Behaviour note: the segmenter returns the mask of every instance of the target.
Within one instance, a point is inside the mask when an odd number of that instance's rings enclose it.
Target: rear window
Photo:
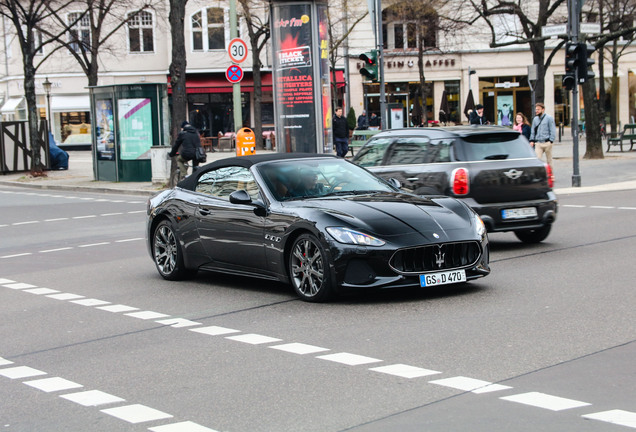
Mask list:
[[[363,147],[359,150],[354,159],[354,162],[359,165],[365,167],[381,165],[385,152],[392,140],[388,138],[379,138],[371,140]]]
[[[536,157],[534,152],[525,138],[521,135],[517,133],[500,133],[496,134],[479,134],[462,137],[463,145],[463,152],[468,160],[474,161],[479,160],[497,160]]]
[[[436,140],[432,141],[424,137],[419,137],[415,138],[404,138],[397,140],[391,150],[388,162],[391,165],[418,164],[429,163],[446,162],[450,162],[450,147],[451,141],[447,140]]]

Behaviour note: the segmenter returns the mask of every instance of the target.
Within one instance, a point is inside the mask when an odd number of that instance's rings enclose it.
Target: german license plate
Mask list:
[[[431,286],[449,284],[453,283],[466,282],[466,275],[465,270],[453,270],[455,271],[450,271],[420,275],[420,283],[422,287],[427,287]]]
[[[537,217],[537,209],[534,207],[523,207],[525,208],[520,208],[506,209],[502,210],[502,220],[533,218]]]

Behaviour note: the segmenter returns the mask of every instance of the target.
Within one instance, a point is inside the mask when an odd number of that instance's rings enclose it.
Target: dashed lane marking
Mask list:
[[[149,428],[150,431],[155,432],[217,432],[217,431],[207,428],[197,424],[190,421],[185,421],[187,422],[182,422],[165,425],[154,427]]]
[[[89,407],[102,405],[125,401],[125,399],[113,395],[97,390],[86,391],[68,394],[60,396],[62,398],[76,403],[80,405]]]
[[[160,318],[164,318],[169,317],[169,315],[151,311],[141,311],[139,312],[127,313],[126,316],[128,316],[144,320],[148,320]]]
[[[52,249],[47,250],[39,251],[39,253],[44,253],[59,252],[61,251],[73,249],[72,247],[64,247],[60,248]]]
[[[607,411],[589,414],[581,416],[584,418],[601,421],[632,428],[636,429],[636,413],[622,410],[610,410]]]
[[[410,379],[415,378],[427,376],[436,374],[440,374],[441,372],[412,366],[403,364],[392,364],[394,365],[383,366],[379,367],[371,368],[369,370]]]
[[[449,378],[431,381],[428,383],[454,388],[460,390],[473,392],[476,393],[485,393],[503,390],[512,388],[510,387],[491,383],[491,382],[460,376]]]
[[[33,289],[28,289],[24,290],[24,292],[28,292],[32,294],[41,295],[51,294],[56,293],[60,293],[60,291],[47,288],[37,288]]]
[[[530,392],[511,396],[501,397],[500,399],[537,407],[547,409],[553,411],[559,411],[592,405],[588,403],[559,397],[537,392]]]
[[[194,329],[190,329],[190,331],[209,335],[213,336],[222,335],[241,332],[237,330],[216,326],[210,326],[208,327],[203,327]]]
[[[119,304],[115,304],[117,305],[100,306],[96,308],[102,310],[115,313],[125,312],[129,312],[137,310],[139,310],[140,309],[135,307]]]
[[[301,343],[290,343],[281,345],[271,346],[269,348],[283,351],[291,353],[303,355],[307,354],[311,354],[320,352],[329,351],[329,349],[315,346]]]
[[[139,404],[130,405],[119,407],[100,410],[102,412],[128,422],[133,424],[164,419],[171,418],[174,416],[164,412]]]
[[[343,352],[342,353],[330,354],[316,357],[319,359],[345,364],[350,366],[354,366],[373,363],[381,362],[382,360],[364,356]]]
[[[254,345],[276,342],[282,341],[280,339],[266,336],[255,334],[242,334],[244,335],[230,336],[225,338],[227,339]]]
[[[95,306],[99,306],[107,304],[111,303],[110,302],[92,298],[87,298],[89,299],[72,300],[71,303],[77,304],[79,305],[92,307]]]
[[[18,366],[9,368],[0,369],[0,375],[10,379],[18,379],[27,378],[35,376],[45,375],[48,373],[26,366]]]
[[[72,389],[79,388],[83,387],[83,385],[65,379],[60,377],[54,377],[24,382],[27,385],[48,393],[53,392]]]
[[[37,253],[43,254],[50,253],[61,252],[71,250],[78,248],[88,248],[93,247],[110,245],[114,243],[124,243],[138,241],[145,239],[142,237],[135,237],[137,238],[132,238],[116,240],[112,242],[101,242],[89,244],[85,244],[72,247],[69,246],[57,248],[38,251]],[[0,259],[7,259],[33,255],[34,254],[31,252],[22,253],[0,256]]]
[[[64,301],[77,299],[84,298],[84,296],[70,293],[62,293],[60,294],[49,295],[45,296],[47,297],[58,300],[64,300]]]

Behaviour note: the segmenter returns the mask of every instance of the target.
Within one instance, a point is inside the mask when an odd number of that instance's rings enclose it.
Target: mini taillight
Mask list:
[[[458,168],[452,171],[451,178],[452,191],[456,195],[464,195],[468,194],[469,190],[469,181],[468,170],[464,168]]]
[[[555,187],[554,186],[554,178],[552,169],[550,165],[546,163],[546,165],[545,163],[547,179],[548,185],[551,188]]]

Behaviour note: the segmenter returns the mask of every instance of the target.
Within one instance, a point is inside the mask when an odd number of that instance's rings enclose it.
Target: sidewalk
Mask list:
[[[613,151],[605,153],[605,159],[595,160],[582,160],[585,150],[585,139],[579,142],[579,172],[582,187],[572,187],[573,161],[573,150],[572,139],[567,129],[560,142],[555,142],[553,149],[553,164],[555,179],[555,193],[565,194],[617,190],[636,189],[636,151],[627,152]],[[150,196],[166,188],[166,185],[154,185],[150,182],[124,182],[94,181],[92,155],[90,151],[70,151],[69,169],[61,171],[47,171],[47,177],[32,178],[28,173],[0,175],[0,185],[18,186],[45,189],[118,193]],[[235,156],[235,152],[217,152],[207,154],[207,162]],[[257,150],[256,154],[274,153],[270,150]]]

